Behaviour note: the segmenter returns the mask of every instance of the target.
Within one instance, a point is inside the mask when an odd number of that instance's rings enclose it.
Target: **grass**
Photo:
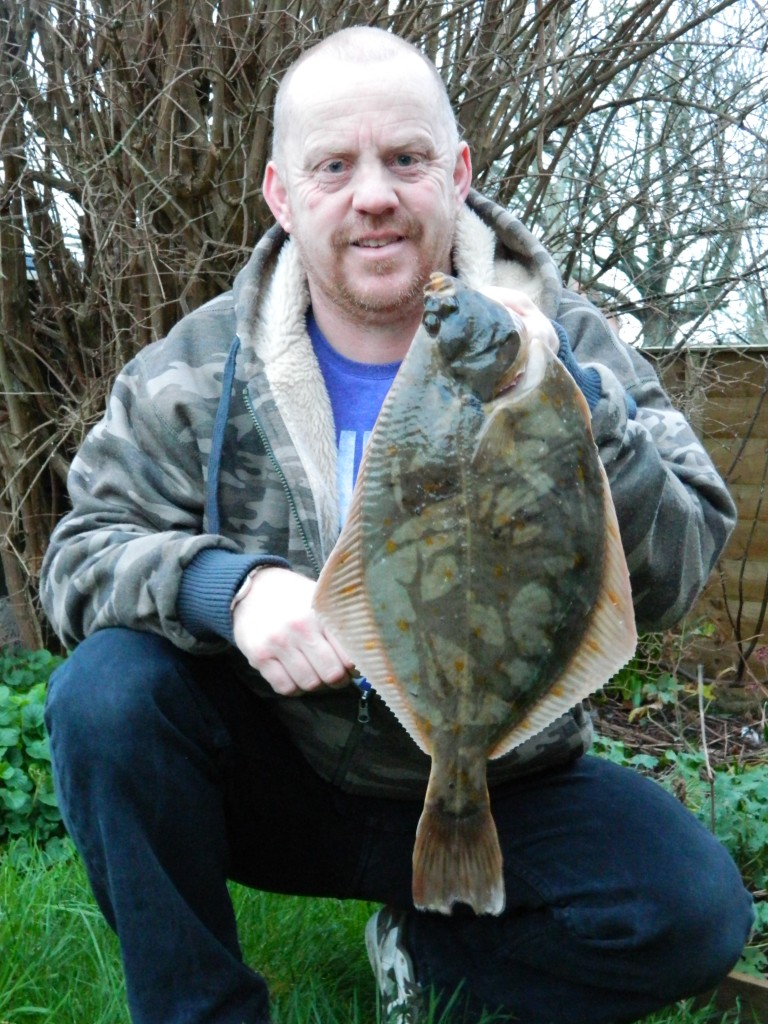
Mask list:
[[[93,902],[78,857],[71,855],[50,865],[39,852],[18,844],[0,852],[0,1024],[129,1024],[117,943]],[[232,887],[245,957],[267,977],[272,992],[274,1024],[376,1024],[380,1020],[373,984],[362,941],[364,925],[373,908],[367,904],[273,896]],[[744,1018],[693,1010],[680,1004],[645,1020],[644,1024],[753,1024]]]

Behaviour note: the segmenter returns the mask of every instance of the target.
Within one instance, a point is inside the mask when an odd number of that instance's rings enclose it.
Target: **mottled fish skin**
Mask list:
[[[501,755],[541,728],[557,716],[607,680],[607,676],[585,680],[591,663],[590,647],[605,646],[603,619],[608,614],[608,646],[624,631],[609,674],[628,658],[635,646],[629,585],[607,484],[591,435],[587,405],[567,371],[542,344],[529,341],[519,321],[504,307],[442,275],[434,275],[426,294],[422,325],[382,409],[361,470],[348,523],[321,578],[315,605],[433,764],[414,852],[414,901],[417,906],[449,913],[454,902],[466,902],[478,913],[501,913],[504,903],[501,854],[490,810],[485,771],[488,758]]]

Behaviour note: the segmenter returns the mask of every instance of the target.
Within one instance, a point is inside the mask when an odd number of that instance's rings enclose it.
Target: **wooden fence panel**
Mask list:
[[[722,671],[730,661],[734,664],[747,652],[746,675],[765,683],[768,678],[768,646],[765,605],[768,600],[768,348],[754,347],[739,349],[691,349],[672,359],[648,352],[675,403],[685,411],[718,468],[727,481],[738,510],[738,523],[725,551],[691,617],[715,623],[720,656],[718,666]]]

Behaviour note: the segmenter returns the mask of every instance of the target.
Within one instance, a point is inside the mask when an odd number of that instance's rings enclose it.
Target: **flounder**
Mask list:
[[[456,902],[470,905],[477,914],[501,914],[505,901],[502,860],[486,782],[486,760],[503,755],[542,730],[604,684],[633,655],[636,638],[629,577],[608,482],[593,440],[587,403],[563,363],[539,340],[527,337],[521,321],[501,305],[445,275],[434,273],[425,293],[423,321],[383,405],[361,465],[347,521],[321,575],[315,597],[316,611],[421,749],[432,757],[431,772],[413,855],[413,896],[416,907],[449,913]]]

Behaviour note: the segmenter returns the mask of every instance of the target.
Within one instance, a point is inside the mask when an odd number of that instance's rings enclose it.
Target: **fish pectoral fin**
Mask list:
[[[630,581],[615,511],[606,477],[604,492],[606,534],[603,576],[598,596],[582,639],[562,674],[524,719],[488,752],[489,759],[501,757],[545,729],[559,718],[606,684],[633,656],[637,643],[637,636]]]
[[[516,423],[513,412],[505,405],[499,405],[491,411],[477,436],[471,462],[472,470],[480,476],[488,466],[496,466],[506,460],[511,446],[514,442]]]
[[[413,857],[413,898],[416,908],[450,914],[454,904],[461,903],[471,906],[476,914],[501,915],[505,905],[505,893],[502,869],[502,857],[495,825],[488,803],[464,817],[445,812],[438,801],[427,800],[418,825]]]

